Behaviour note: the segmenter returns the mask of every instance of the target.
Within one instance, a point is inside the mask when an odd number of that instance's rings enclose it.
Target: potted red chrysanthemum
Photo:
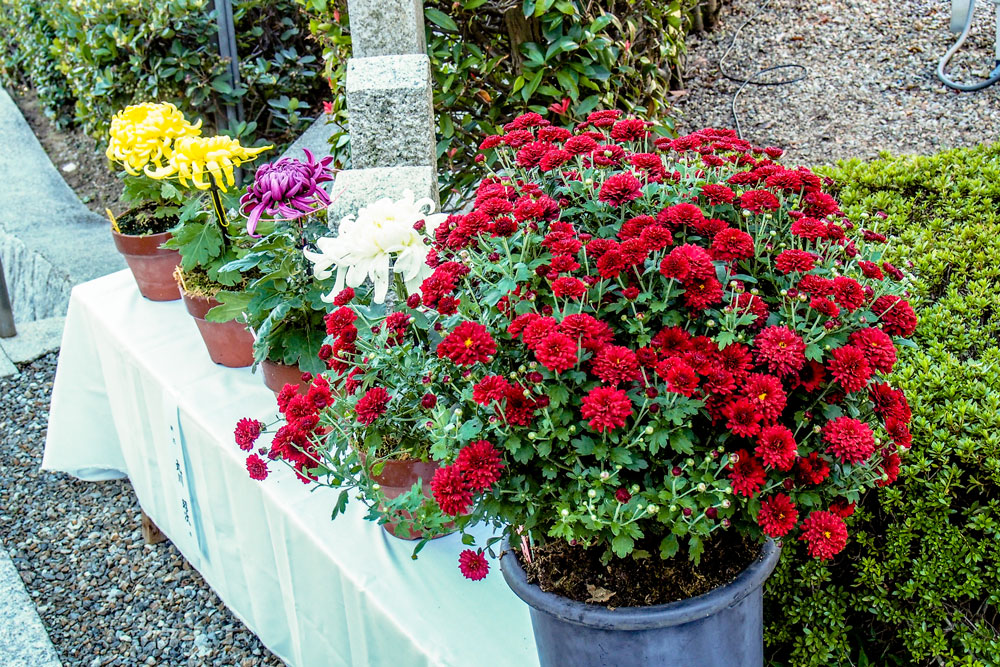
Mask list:
[[[815,174],[777,164],[781,149],[753,147],[730,131],[706,130],[676,139],[658,138],[650,123],[611,111],[595,112],[574,132],[550,126],[536,113],[523,115],[481,144],[488,175],[480,183],[472,210],[435,227],[427,260],[432,273],[388,315],[345,301],[328,329],[336,352],[329,382],[343,384],[343,394],[311,415],[334,430],[328,437],[305,436],[302,475],[340,477],[356,451],[377,452],[391,434],[417,444],[438,467],[429,483],[433,502],[418,521],[452,521],[458,531],[484,521],[504,532],[458,557],[461,572],[481,580],[490,569],[485,554],[502,538],[501,567],[511,589],[529,604],[542,665],[660,665],[678,658],[697,665],[762,665],[762,586],[779,557],[779,540],[802,539],[816,559],[835,558],[849,539],[844,519],[865,490],[893,482],[910,441],[907,399],[889,383],[898,345],[913,332],[917,320],[904,295],[906,276],[881,258],[887,237],[847,220]]]

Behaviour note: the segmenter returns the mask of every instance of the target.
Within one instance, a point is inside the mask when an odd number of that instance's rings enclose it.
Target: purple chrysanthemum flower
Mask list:
[[[242,213],[248,216],[247,231],[251,236],[255,236],[256,226],[265,213],[269,215],[278,215],[287,220],[292,220],[314,212],[330,204],[330,198],[321,185],[334,179],[328,167],[333,159],[331,155],[317,162],[309,149],[303,149],[307,159],[306,163],[293,158],[284,158],[272,163],[264,164],[257,169],[254,180],[240,200]]]

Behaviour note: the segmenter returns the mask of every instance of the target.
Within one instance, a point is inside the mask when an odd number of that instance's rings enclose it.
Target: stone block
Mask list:
[[[435,202],[435,211],[439,208],[438,186],[436,170],[431,166],[403,167],[360,169],[346,170],[338,173],[333,185],[331,198],[332,202],[328,210],[328,218],[331,229],[336,230],[342,217],[356,214],[359,209],[382,197],[400,198],[405,190],[411,190],[417,200],[429,197]]]
[[[308,149],[318,160],[331,154],[329,139],[337,127],[336,124],[328,123],[326,114],[321,114],[282,154],[278,159],[290,157],[301,160],[305,159],[303,149]]]
[[[430,65],[427,55],[404,55],[357,58],[350,59],[347,74],[347,101],[352,163],[354,169],[380,168],[384,167],[436,165],[436,147]]]
[[[423,5],[422,0],[348,0],[353,56],[364,57],[411,54],[425,54],[426,50]]]

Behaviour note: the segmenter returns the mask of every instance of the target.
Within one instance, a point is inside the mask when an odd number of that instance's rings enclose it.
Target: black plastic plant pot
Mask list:
[[[529,605],[540,667],[661,667],[665,665],[683,665],[687,667],[761,667],[763,663],[763,585],[779,561],[780,549],[771,539],[763,546],[760,556],[732,582],[700,596],[662,605],[609,609],[603,606],[577,602],[555,594],[543,592],[538,586],[529,583],[516,555],[506,540],[500,563],[505,580],[516,595]]]

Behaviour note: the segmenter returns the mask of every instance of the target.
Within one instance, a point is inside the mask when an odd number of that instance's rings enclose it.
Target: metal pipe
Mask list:
[[[0,257],[0,338],[10,338],[16,336],[16,329],[13,316],[12,308],[8,293],[2,261]]]

